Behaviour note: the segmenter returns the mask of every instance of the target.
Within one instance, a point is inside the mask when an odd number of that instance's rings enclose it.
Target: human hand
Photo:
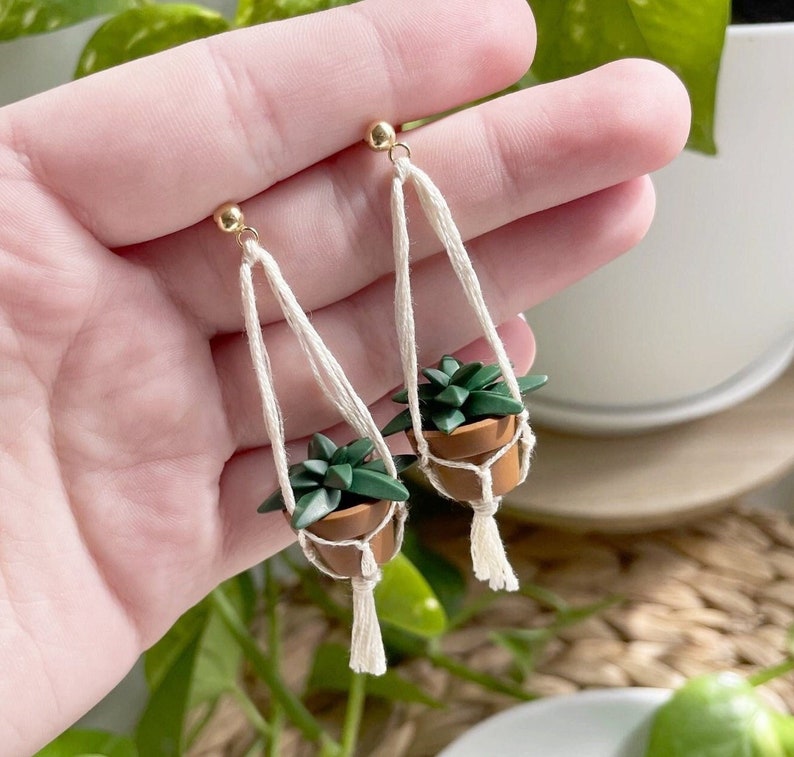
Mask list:
[[[246,220],[258,228],[315,324],[381,420],[391,415],[388,391],[401,381],[393,328],[388,163],[359,144],[366,126],[374,118],[400,123],[454,107],[505,87],[523,74],[530,62],[535,32],[524,0],[449,0],[406,0],[395,14],[387,0],[366,0],[358,5],[205,40],[80,81],[0,111],[0,485],[0,702],[0,739],[6,755],[26,755],[63,729],[111,688],[177,617],[221,580],[273,554],[293,539],[281,515],[256,515],[256,505],[276,487],[245,340],[237,285],[239,249],[206,219],[222,201],[245,199]],[[519,370],[528,367],[534,350],[527,326],[513,317],[630,247],[644,234],[652,215],[653,192],[644,174],[671,160],[687,137],[688,109],[685,91],[673,76],[653,63],[619,62],[577,78],[525,91],[449,117],[410,134],[413,153],[446,194],[482,279],[484,291]],[[413,208],[417,324],[425,364],[447,351],[487,354],[433,235]],[[339,420],[317,390],[276,308],[263,289],[259,307],[290,439],[298,440]]]

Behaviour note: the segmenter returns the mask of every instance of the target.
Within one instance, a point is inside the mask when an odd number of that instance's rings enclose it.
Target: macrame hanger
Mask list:
[[[312,325],[283,276],[275,259],[260,243],[258,231],[246,225],[239,206],[227,203],[216,211],[215,220],[221,230],[235,235],[243,254],[240,269],[241,296],[250,351],[261,399],[264,423],[272,448],[277,477],[287,510],[292,514],[296,504],[289,478],[289,469],[282,415],[274,388],[271,364],[263,339],[256,301],[253,273],[256,264],[262,268],[271,291],[309,364],[317,384],[358,436],[370,438],[389,475],[396,478],[397,471],[385,440],[365,404],[354,390],[341,367]],[[386,659],[374,602],[374,590],[381,577],[380,570],[368,542],[395,517],[397,521],[394,555],[400,550],[406,514],[405,502],[392,502],[385,518],[372,532],[361,539],[329,542],[306,530],[298,532],[298,540],[308,560],[324,573],[338,579],[348,578],[332,571],[318,556],[314,543],[357,547],[361,553],[361,575],[350,577],[353,592],[353,621],[350,666],[354,671],[382,675],[386,669]]]
[[[478,320],[486,340],[494,353],[511,396],[521,402],[521,394],[513,368],[486,304],[479,281],[446,200],[427,174],[412,164],[410,147],[398,141],[394,128],[382,121],[369,127],[367,142],[375,151],[387,151],[394,168],[391,196],[395,266],[395,317],[399,339],[401,360],[412,426],[421,468],[434,487],[445,496],[449,495],[432,466],[467,469],[476,474],[481,484],[481,499],[469,502],[474,512],[470,536],[473,571],[479,580],[487,581],[492,589],[518,590],[518,580],[507,558],[494,516],[501,503],[501,497],[493,495],[491,467],[513,444],[521,445],[520,483],[526,480],[535,439],[530,428],[526,408],[518,416],[515,436],[489,459],[478,465],[463,461],[450,461],[433,456],[423,435],[418,393],[418,359],[410,277],[410,240],[408,235],[404,188],[406,183],[413,184],[423,211],[435,234],[442,243],[466,297]]]

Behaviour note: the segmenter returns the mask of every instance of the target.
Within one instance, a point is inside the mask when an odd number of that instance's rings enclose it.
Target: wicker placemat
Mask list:
[[[771,511],[743,510],[724,513],[684,527],[635,536],[621,535],[579,535],[507,522],[502,527],[512,560],[522,580],[551,590],[573,605],[588,604],[618,593],[623,601],[578,624],[566,628],[546,646],[526,687],[546,697],[586,688],[628,686],[676,687],[688,676],[719,670],[751,671],[779,662],[784,653],[786,631],[794,622],[794,528],[785,515]],[[360,754],[375,757],[430,757],[473,725],[516,701],[461,681],[421,660],[402,665],[403,672],[448,706],[443,710],[401,705],[390,707],[373,701],[368,713]],[[505,594],[463,628],[447,635],[443,649],[477,669],[498,675],[508,671],[512,663],[509,652],[488,640],[493,629],[542,626],[549,623],[550,613],[530,598]],[[286,644],[285,670],[296,687],[307,673],[313,647],[330,634],[328,623],[316,608],[300,602],[285,604]],[[221,713],[211,734],[190,753],[204,757],[239,754],[238,746],[247,741],[245,722],[231,706]],[[440,524],[431,522],[434,547],[463,566],[468,566],[466,534],[458,517]],[[794,711],[794,675],[769,683],[767,694],[777,706]],[[338,698],[326,697],[311,704],[325,722],[339,722],[343,708]],[[283,757],[302,757],[314,753],[291,734],[283,746]]]

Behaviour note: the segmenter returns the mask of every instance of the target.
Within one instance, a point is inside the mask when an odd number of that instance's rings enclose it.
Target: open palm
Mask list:
[[[377,117],[400,123],[482,97],[515,81],[529,65],[534,33],[525,0],[458,0],[451,15],[448,0],[405,0],[397,19],[384,12],[388,0],[367,0],[356,6],[214,38],[101,74],[0,111],[0,545],[0,740],[7,755],[29,754],[100,698],[184,610],[224,578],[279,550],[293,538],[279,515],[257,516],[256,506],[275,486],[244,335],[237,283],[238,249],[206,219],[223,200],[249,198],[244,208],[359,391],[381,418],[391,412],[384,397],[401,379],[394,349],[387,161],[358,144],[367,123]],[[664,164],[681,148],[688,126],[686,97],[677,81],[660,67],[636,61],[614,64],[587,75],[494,101],[419,130],[410,138],[413,152],[449,197],[512,355],[521,368],[532,360],[532,343],[526,325],[511,317],[607,261],[640,239],[652,215],[653,195],[644,174]],[[417,316],[424,363],[452,350],[484,353],[440,249],[417,215],[412,226]],[[262,290],[260,313],[291,440],[336,425],[338,418],[316,389],[275,306]]]

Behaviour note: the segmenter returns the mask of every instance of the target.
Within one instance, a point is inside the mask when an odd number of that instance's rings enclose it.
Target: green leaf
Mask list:
[[[423,383],[418,386],[418,398],[420,401],[434,398],[436,396],[438,389],[434,384],[429,384]],[[403,389],[391,396],[392,401],[403,404],[408,404],[408,389]]]
[[[519,389],[521,394],[524,395],[540,388],[547,384],[549,376],[537,374],[539,375],[528,375],[517,378]]]
[[[421,543],[412,529],[406,529],[404,537],[402,552],[416,567],[428,583],[438,599],[448,617],[454,617],[463,607],[467,586],[466,578],[458,567],[441,554]]]
[[[479,371],[468,379],[465,386],[471,391],[481,390],[484,387],[492,383],[501,377],[501,368],[497,365],[493,364],[483,366]]]
[[[227,31],[230,27],[222,15],[198,5],[182,4],[162,4],[130,9],[110,19],[98,29],[88,42],[78,62],[74,78],[82,77],[113,66],[165,50],[187,42]]]
[[[308,457],[311,459],[318,459],[330,462],[331,458],[337,449],[337,445],[332,440],[320,433],[315,433],[308,445]]]
[[[463,387],[451,384],[434,398],[436,402],[452,407],[459,408],[465,403],[469,396],[469,391]]]
[[[34,755],[34,757],[82,757],[82,755],[100,755],[104,757],[138,757],[138,752],[133,741],[129,737],[93,730],[84,730],[75,728],[67,731]]]
[[[375,500],[406,501],[409,496],[409,492],[401,482],[385,474],[363,468],[353,469],[352,481],[347,491]]]
[[[332,458],[332,464],[347,463],[354,467],[360,464],[374,449],[374,443],[368,438],[361,438],[343,447],[339,448]]]
[[[7,41],[22,36],[52,31],[75,24],[93,17],[115,14],[128,9],[137,7],[141,4],[140,0],[0,0],[0,41]]]
[[[411,428],[412,424],[410,411],[406,409],[397,415],[383,428],[381,432],[383,436],[388,436]]]
[[[752,686],[742,677],[731,672],[693,678],[685,684],[657,712],[653,722],[646,757],[708,757],[712,755],[722,757],[786,757],[783,745],[778,737],[775,719]]]
[[[353,0],[239,0],[236,21],[237,26],[244,26],[284,19],[341,6],[348,4]]]
[[[523,404],[512,397],[488,391],[473,391],[465,406],[464,411],[469,417],[474,417],[494,415],[495,416],[503,416],[520,413],[524,408]]]
[[[414,464],[418,458],[414,454],[394,455],[393,459],[397,472],[399,473]],[[383,460],[379,458],[367,462],[360,466],[361,469],[377,471],[383,474],[387,475],[386,468]]]
[[[141,754],[162,757],[181,757],[185,751],[185,724],[189,710],[191,685],[200,647],[200,637],[194,637],[181,651],[173,664],[166,672],[157,688],[152,694],[142,715],[136,731],[136,743]]]
[[[349,690],[352,676],[348,661],[349,653],[345,647],[337,644],[321,644],[316,651],[307,686],[309,692],[325,691],[345,693]],[[417,703],[436,708],[443,707],[442,703],[428,695],[415,685],[393,670],[388,670],[383,676],[368,676],[366,682],[366,695],[398,702]]]
[[[450,376],[451,378],[462,365],[461,361],[450,355],[444,355],[439,362],[438,369]]]
[[[461,425],[466,422],[466,417],[458,408],[444,408],[446,409],[434,411],[431,415],[431,419],[436,428],[443,433],[449,434]]]
[[[296,502],[296,506],[292,516],[291,523],[292,528],[299,530],[305,528],[322,519],[337,508],[341,499],[341,491],[334,489],[318,488],[305,494]]]
[[[260,513],[264,513],[278,511],[285,509],[285,505],[281,489],[279,489],[274,492],[258,507],[257,512]]]
[[[686,85],[692,102],[693,117],[688,146],[712,154],[717,151],[712,137],[717,79],[725,32],[730,13],[730,0],[550,0],[531,0],[538,30],[538,46],[532,69],[533,74],[543,82],[574,75],[619,58],[640,57],[655,59],[668,66],[679,75]]]
[[[408,402],[408,388],[404,388],[399,391],[395,393],[391,396],[391,400],[396,403],[405,404]]]
[[[495,643],[507,650],[511,654],[514,663],[519,672],[519,680],[524,680],[534,671],[538,658],[555,634],[548,628],[534,628],[532,629],[510,629],[489,634],[489,638]]]
[[[433,638],[443,633],[447,625],[447,616],[437,597],[424,577],[405,555],[399,554],[382,568],[382,579],[375,590],[375,599],[379,620],[399,629],[423,638]]]
[[[289,476],[289,480],[293,490],[309,490],[314,489],[321,485],[322,479],[318,480],[317,476],[304,469],[304,470]]]
[[[351,465],[347,463],[332,464],[328,469],[323,484],[334,489],[347,490],[352,483],[353,469]]]
[[[460,386],[466,386],[467,381],[480,370],[484,365],[480,362],[469,362],[461,365],[457,371],[452,375],[450,383]]]
[[[322,459],[308,459],[302,464],[308,472],[316,476],[321,480],[325,475],[329,467],[329,463]]]
[[[431,368],[422,368],[421,372],[433,385],[440,389],[445,388],[450,382],[450,377],[446,374],[439,370]]]

